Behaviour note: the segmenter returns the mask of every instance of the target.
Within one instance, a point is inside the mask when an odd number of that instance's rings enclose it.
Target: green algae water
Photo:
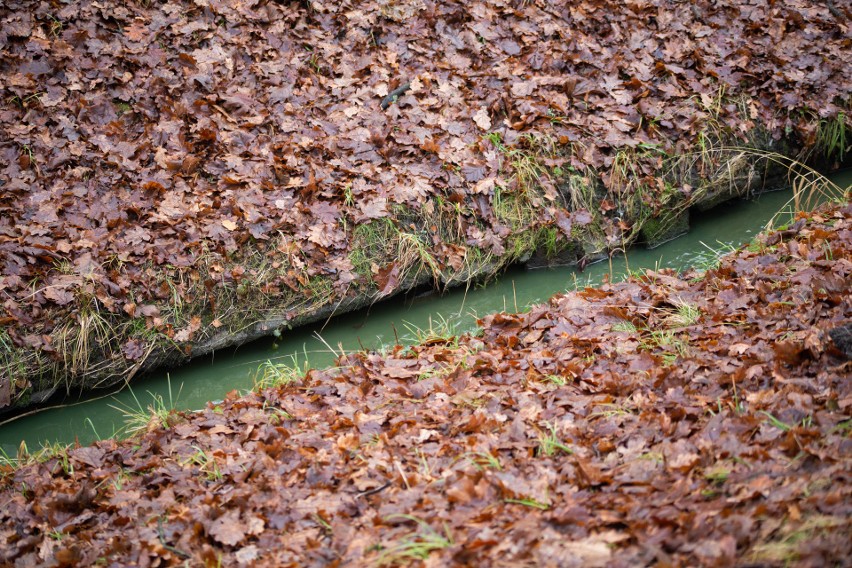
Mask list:
[[[390,347],[397,343],[413,343],[432,334],[461,333],[475,329],[477,318],[496,311],[520,311],[557,293],[599,283],[606,277],[620,278],[629,271],[662,268],[707,268],[720,256],[753,239],[776,213],[789,207],[792,191],[765,192],[757,200],[732,202],[705,213],[693,213],[690,233],[653,249],[631,248],[627,254],[589,266],[582,273],[574,267],[531,270],[511,269],[487,285],[455,289],[445,294],[392,299],[365,309],[284,333],[282,337],[265,339],[237,348],[221,350],[181,367],[151,374],[133,381],[132,386],[114,394],[95,394],[86,399],[65,400],[54,407],[20,417],[0,426],[0,450],[14,457],[23,441],[32,452],[46,443],[89,443],[97,438],[111,436],[125,426],[125,409],[148,408],[155,396],[178,409],[200,409],[209,401],[221,400],[230,390],[251,390],[258,367],[267,362],[317,368],[330,366],[341,351]],[[852,184],[852,169],[830,176],[842,188]]]

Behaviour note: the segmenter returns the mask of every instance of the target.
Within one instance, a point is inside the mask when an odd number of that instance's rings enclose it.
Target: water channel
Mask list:
[[[185,366],[153,373],[133,381],[132,387],[113,395],[95,394],[86,399],[65,400],[50,408],[0,425],[0,450],[14,457],[22,440],[32,452],[46,442],[87,444],[99,437],[109,436],[123,428],[125,417],[120,408],[147,407],[156,394],[167,402],[171,399],[179,409],[200,409],[210,400],[220,400],[232,389],[250,390],[255,372],[265,361],[293,363],[319,368],[333,364],[335,357],[327,346],[348,351],[364,348],[373,349],[415,341],[416,329],[449,326],[459,333],[475,329],[477,317],[500,310],[517,311],[546,300],[553,295],[580,286],[598,284],[605,277],[621,278],[630,270],[698,267],[707,266],[719,256],[752,239],[778,211],[789,209],[792,191],[765,192],[757,200],[732,202],[704,213],[692,213],[690,233],[654,249],[632,248],[627,254],[587,267],[583,273],[572,267],[531,270],[511,269],[486,285],[455,289],[444,294],[392,299],[362,310],[287,332],[280,339],[270,338],[194,360]],[[831,175],[832,180],[841,187],[852,185],[852,169]]]

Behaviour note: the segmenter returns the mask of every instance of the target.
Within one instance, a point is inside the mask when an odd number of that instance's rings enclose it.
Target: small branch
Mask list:
[[[163,520],[160,516],[157,521],[157,531],[160,543],[167,550],[183,558],[189,558],[192,556],[185,552],[170,545],[166,543],[165,536],[163,526]]]
[[[397,99],[410,89],[411,85],[410,83],[406,83],[390,92],[387,96],[383,98],[381,102],[381,106],[382,110],[386,110],[389,106],[397,101]]]
[[[357,495],[357,497],[366,497],[371,495],[376,494],[382,491],[391,485],[391,481],[387,481],[382,485],[378,487],[368,490],[362,492]]]
[[[845,14],[844,14],[834,6],[832,0],[827,0],[826,2],[829,12],[838,19],[842,21],[846,19]]]

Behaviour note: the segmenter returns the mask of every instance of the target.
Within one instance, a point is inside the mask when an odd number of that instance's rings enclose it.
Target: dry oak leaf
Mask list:
[[[191,340],[192,336],[200,329],[201,325],[201,318],[197,316],[193,316],[188,326],[178,331],[175,335],[174,340],[180,342],[185,342]]]
[[[43,291],[43,295],[49,300],[61,306],[67,305],[76,299],[74,293],[63,287],[59,286],[48,286]]]
[[[246,528],[241,522],[239,518],[239,511],[235,510],[231,510],[218,518],[209,525],[208,532],[216,541],[229,546],[233,546],[242,541],[246,533]]]
[[[147,26],[137,18],[131,25],[124,27],[124,35],[131,41],[137,42],[143,39],[149,32]]]
[[[132,361],[136,361],[140,359],[145,355],[146,347],[144,343],[138,340],[132,339],[127,342],[122,348],[125,358]]]
[[[483,130],[487,131],[491,129],[492,123],[487,111],[483,106],[472,117],[474,122]]]

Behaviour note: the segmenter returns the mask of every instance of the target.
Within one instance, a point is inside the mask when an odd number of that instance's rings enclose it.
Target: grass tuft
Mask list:
[[[848,526],[848,520],[840,517],[824,515],[815,515],[803,519],[799,522],[786,521],[774,536],[773,540],[754,545],[745,556],[749,561],[757,564],[790,565],[800,559],[802,548],[807,546],[809,542],[813,542],[819,535],[845,525]]]
[[[552,423],[544,423],[550,431],[548,434],[542,433],[539,434],[539,446],[537,452],[539,456],[544,456],[551,457],[560,452],[568,454],[573,454],[573,450],[562,442],[558,436],[556,430],[556,425]]]
[[[430,314],[428,322],[428,327],[420,327],[405,321],[403,326],[408,330],[409,334],[402,338],[405,342],[417,345],[436,343],[446,343],[454,347],[458,347],[459,333],[457,321],[438,314],[434,320]]]
[[[121,402],[116,399],[116,405],[108,405],[112,408],[122,413],[124,417],[124,426],[116,435],[120,437],[124,436],[129,437],[158,427],[168,429],[178,422],[177,405],[183,385],[179,388],[177,395],[173,396],[170,379],[167,375],[168,389],[168,401],[161,395],[148,392],[152,400],[148,407],[143,406],[131,388],[127,387],[133,398],[135,405],[132,406]]]
[[[301,382],[305,377],[311,368],[306,356],[304,363],[300,366],[298,362],[298,358],[295,354],[291,356],[292,363],[276,362],[268,360],[258,368],[253,377],[253,389],[256,393],[269,388],[285,386]]]
[[[376,562],[377,566],[385,566],[411,562],[419,560],[426,560],[432,552],[453,546],[454,543],[447,527],[445,525],[443,534],[436,531],[424,521],[412,515],[402,514],[390,515],[387,519],[400,518],[415,522],[419,526],[417,530],[406,536],[402,540],[383,549],[380,553]]]
[[[487,469],[492,469],[498,471],[503,469],[498,457],[491,453],[482,451],[484,452],[470,452],[465,454],[465,458],[478,470],[481,471]]]
[[[97,373],[105,360],[112,357],[114,340],[118,333],[101,312],[97,301],[93,295],[81,289],[77,291],[78,313],[75,321],[70,321],[57,329],[54,333],[54,344],[61,355],[66,369],[66,389],[70,393],[72,377],[86,376]]]
[[[847,119],[846,114],[841,112],[836,115],[833,119],[824,120],[820,120],[817,127],[816,138],[813,151],[819,156],[823,157],[831,163],[842,163],[849,152],[852,148],[852,133],[849,132],[850,128],[847,124]]]
[[[66,475],[72,475],[74,471],[68,452],[71,446],[55,442],[43,442],[38,451],[30,452],[26,443],[22,441],[15,457],[10,456],[0,447],[0,479],[23,467],[34,464],[47,462],[53,459],[57,460],[51,471],[61,470]]]
[[[223,476],[214,456],[210,455],[198,446],[193,445],[192,448],[195,452],[180,463],[184,466],[189,465],[193,465],[199,467],[199,472],[203,474],[208,481],[221,481]]]
[[[508,498],[504,499],[504,503],[515,504],[519,504],[528,507],[533,508],[544,511],[549,509],[551,507],[546,503],[544,503],[532,498],[525,498],[519,499]]]
[[[672,310],[668,310],[668,314],[665,318],[665,323],[672,327],[687,327],[696,323],[700,320],[702,313],[699,307],[675,297],[671,303],[676,307]]]

